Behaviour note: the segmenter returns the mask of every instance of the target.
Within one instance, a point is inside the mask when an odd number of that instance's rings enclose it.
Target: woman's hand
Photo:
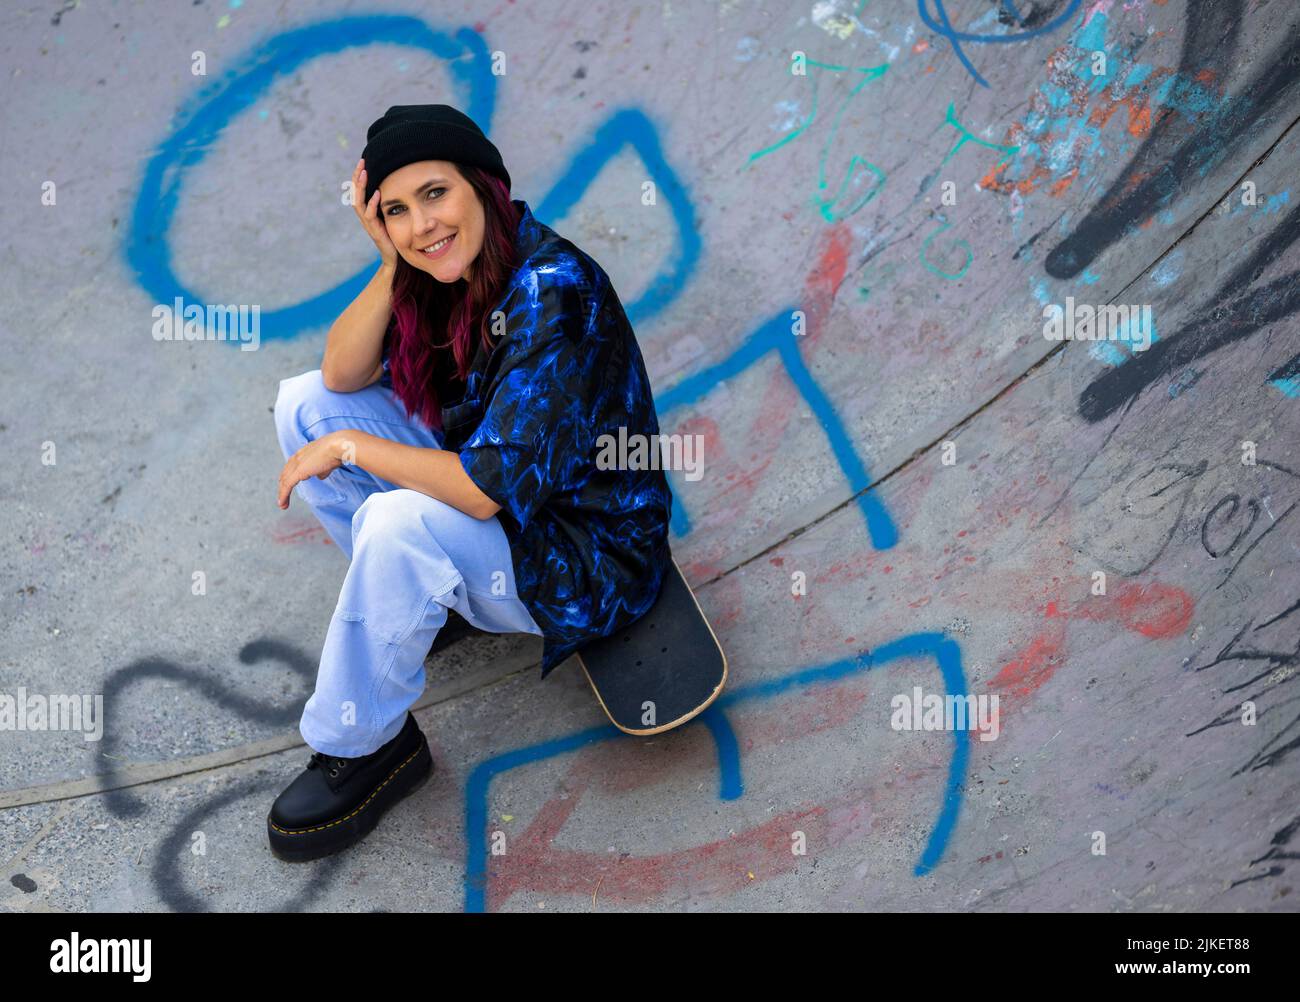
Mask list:
[[[386,226],[378,211],[380,194],[378,187],[364,207],[359,200],[364,197],[367,177],[364,167],[364,160],[359,160],[352,177],[353,191],[353,207],[367,234],[375,244],[380,253],[384,265],[390,268],[396,268],[398,254],[394,245],[386,232]]]
[[[348,432],[336,431],[309,442],[290,457],[282,470],[279,480],[277,505],[283,510],[288,510],[290,493],[298,483],[313,476],[323,480],[334,470],[355,455],[355,441],[350,438]]]

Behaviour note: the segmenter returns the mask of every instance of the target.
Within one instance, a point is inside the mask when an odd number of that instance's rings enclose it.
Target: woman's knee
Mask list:
[[[357,509],[353,517],[353,540],[381,540],[385,543],[426,544],[431,541],[454,549],[455,540],[467,530],[467,524],[478,523],[476,519],[446,503],[413,489],[401,488],[371,493]]]
[[[439,507],[450,507],[423,493],[407,488],[375,492],[369,495],[358,508],[353,518],[354,535],[360,532],[389,539],[428,534],[439,519]]]
[[[312,419],[306,416],[317,410],[317,404],[323,395],[329,393],[323,382],[321,369],[314,369],[280,381],[274,409],[275,423],[282,436],[290,432],[300,431]]]

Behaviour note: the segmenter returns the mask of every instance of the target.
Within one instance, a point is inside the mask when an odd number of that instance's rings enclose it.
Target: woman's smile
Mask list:
[[[453,234],[429,246],[418,250],[425,258],[431,260],[436,259],[447,253],[455,236],[454,232]]]

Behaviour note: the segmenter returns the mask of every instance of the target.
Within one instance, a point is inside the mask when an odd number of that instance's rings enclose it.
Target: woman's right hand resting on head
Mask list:
[[[398,256],[394,245],[386,232],[386,226],[378,211],[380,196],[378,188],[368,201],[363,204],[367,173],[364,167],[364,160],[359,160],[354,170],[352,178],[354,196],[353,207],[367,234],[375,244],[380,253],[384,265],[395,269]]]

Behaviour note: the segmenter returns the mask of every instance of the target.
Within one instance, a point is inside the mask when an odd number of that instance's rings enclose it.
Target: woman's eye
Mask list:
[[[444,192],[448,189],[440,187],[437,187],[429,190],[427,194],[431,197],[434,192]],[[392,206],[386,214],[392,216],[395,212],[395,211],[401,208],[401,206]]]

